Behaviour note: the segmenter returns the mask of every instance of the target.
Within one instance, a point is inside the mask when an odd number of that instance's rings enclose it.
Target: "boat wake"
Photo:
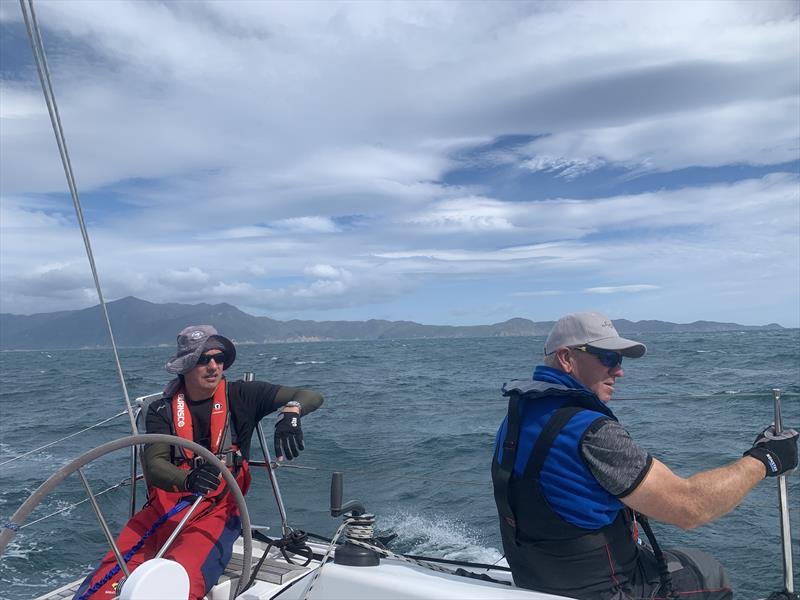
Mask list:
[[[391,544],[393,550],[404,553],[457,560],[491,564],[501,559],[502,553],[497,549],[484,545],[479,532],[462,522],[452,520],[443,515],[429,517],[403,512],[380,514],[380,529],[394,533],[398,536]]]

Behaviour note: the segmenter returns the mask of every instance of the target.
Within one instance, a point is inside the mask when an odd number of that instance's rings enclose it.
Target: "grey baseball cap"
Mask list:
[[[620,352],[624,357],[638,358],[646,354],[646,346],[638,342],[620,337],[611,320],[606,316],[597,312],[581,312],[567,315],[557,321],[546,340],[544,351],[545,355],[550,355],[560,348],[588,345],[598,348]]]
[[[196,366],[199,357],[205,350],[220,349],[226,355],[224,369],[228,369],[234,362],[236,355],[236,351],[232,342],[227,338],[218,334],[216,329],[210,325],[196,325],[184,328],[177,336],[177,355],[166,363],[165,367],[168,372],[174,374],[184,374],[190,371]]]

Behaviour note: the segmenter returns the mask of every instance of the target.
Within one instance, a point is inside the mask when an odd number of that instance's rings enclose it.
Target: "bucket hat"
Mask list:
[[[228,369],[234,362],[236,355],[235,345],[227,338],[218,334],[216,329],[210,325],[195,325],[184,328],[177,336],[177,351],[175,356],[166,363],[165,367],[168,372],[174,374],[185,374],[195,367],[199,357],[204,351],[217,348],[224,352],[225,358],[224,370]]]

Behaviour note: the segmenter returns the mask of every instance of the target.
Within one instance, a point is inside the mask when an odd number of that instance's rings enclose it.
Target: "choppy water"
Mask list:
[[[313,469],[281,469],[278,473],[292,526],[331,536],[338,524],[328,513],[330,474],[333,469],[345,471],[345,500],[359,499],[378,517],[378,529],[400,534],[393,547],[400,551],[488,562],[501,557],[489,471],[494,434],[506,408],[498,390],[505,380],[529,377],[543,338],[505,338],[501,339],[448,339],[243,345],[229,375],[233,380],[252,370],[260,380],[319,389],[327,399],[322,409],[303,421],[308,448],[297,462]],[[759,430],[772,419],[771,387],[784,388],[784,422],[800,426],[800,329],[775,332],[641,335],[650,350],[644,360],[628,361],[612,407],[637,440],[682,476],[724,464],[741,456]],[[0,462],[107,418],[125,408],[109,350],[0,352]],[[702,548],[719,558],[729,571],[739,599],[759,598],[782,587],[776,482],[762,482],[735,511],[712,524],[687,533],[658,523],[655,527],[663,546],[682,545]],[[90,509],[85,504],[20,531],[0,563],[0,598],[30,599],[80,576],[105,550],[105,541]],[[6,520],[43,479],[68,460],[98,444],[129,433],[124,416],[103,427],[16,462],[0,466],[0,519]],[[171,352],[169,348],[122,349],[121,357],[132,397],[158,391],[168,379],[162,367]],[[275,525],[279,523],[265,474],[257,470],[248,500],[253,523]],[[86,472],[95,491],[115,484],[128,474],[127,452],[123,451],[90,466]],[[73,475],[28,520],[68,506],[86,496]],[[113,526],[119,529],[127,517],[127,488],[103,496],[100,502]],[[796,474],[789,479],[796,563],[800,562],[798,549],[800,478]]]

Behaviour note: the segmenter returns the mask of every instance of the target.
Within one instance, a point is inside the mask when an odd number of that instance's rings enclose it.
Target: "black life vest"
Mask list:
[[[565,521],[549,506],[540,484],[540,472],[553,442],[572,417],[584,410],[596,410],[595,406],[587,402],[585,393],[559,389],[557,396],[563,399],[561,406],[553,412],[536,440],[522,477],[513,473],[520,437],[520,402],[535,402],[537,397],[548,396],[548,390],[532,389],[528,391],[513,390],[509,392],[508,422],[505,439],[495,451],[492,467],[494,494],[498,510],[503,546],[516,586],[578,598],[590,598],[601,592],[625,588],[637,568],[639,549],[633,533],[631,512],[621,508],[612,523],[595,530],[582,528]]]

